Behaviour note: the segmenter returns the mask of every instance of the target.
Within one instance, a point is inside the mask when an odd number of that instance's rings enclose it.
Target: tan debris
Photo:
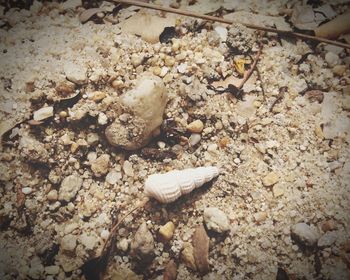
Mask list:
[[[267,174],[262,180],[264,186],[268,187],[273,185],[277,183],[279,179],[278,175],[275,172],[271,172]]]
[[[174,223],[170,221],[169,221],[159,229],[159,233],[163,240],[164,239],[166,241],[172,240],[171,239],[174,233],[175,227]]]

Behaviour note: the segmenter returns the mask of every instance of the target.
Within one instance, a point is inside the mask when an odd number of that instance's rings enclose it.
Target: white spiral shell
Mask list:
[[[145,182],[145,186],[144,191],[146,195],[154,198],[160,202],[165,203],[173,202],[174,201],[181,196],[190,192],[194,189],[199,187],[213,179],[215,177],[219,175],[219,168],[212,166],[206,167],[192,168],[181,170],[175,170],[162,174],[154,174],[149,176]]]

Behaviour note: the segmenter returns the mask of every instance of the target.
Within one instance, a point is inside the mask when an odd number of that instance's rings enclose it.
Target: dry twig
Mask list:
[[[183,10],[146,3],[138,1],[128,0],[110,0],[110,1],[124,4],[137,6],[145,8],[153,9],[158,10],[165,12],[173,13],[202,19],[212,21],[219,22],[227,24],[233,24],[234,21],[226,19],[213,16],[205,15],[200,14]],[[269,32],[276,33],[281,35],[290,36],[307,40],[311,40],[325,43],[338,46],[344,48],[350,49],[350,44],[348,44],[337,41],[309,35],[290,31],[276,29],[274,28],[259,26],[251,24],[244,24],[247,28],[265,31],[265,32]]]
[[[244,75],[243,79],[238,87],[239,90],[243,88],[244,84],[245,84],[252,74],[255,68],[260,57],[262,51],[262,47],[260,47],[256,56],[255,57],[252,65],[248,71],[244,73]]]
[[[101,252],[101,256],[103,256],[106,252],[111,240],[112,240],[115,235],[116,231],[120,225],[125,219],[126,217],[130,215],[137,210],[143,208],[145,205],[149,200],[148,196],[147,198],[146,196],[143,200],[132,209],[128,212],[120,219],[116,219],[116,220],[112,225],[112,227],[108,237],[105,243]]]

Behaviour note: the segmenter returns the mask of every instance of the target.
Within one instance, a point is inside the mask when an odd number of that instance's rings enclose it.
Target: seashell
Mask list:
[[[174,201],[181,196],[190,192],[194,189],[199,187],[213,179],[215,177],[219,175],[219,168],[212,166],[207,167],[191,168],[183,170],[175,170],[162,174],[154,174],[149,176],[145,182],[145,187],[144,191],[146,195],[154,198],[160,202],[165,203],[173,202]]]

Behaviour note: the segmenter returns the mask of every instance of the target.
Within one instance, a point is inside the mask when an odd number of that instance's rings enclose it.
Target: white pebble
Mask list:
[[[34,120],[36,121],[40,121],[48,118],[53,116],[53,107],[49,106],[51,107],[44,107],[34,112],[33,117]]]
[[[102,112],[100,112],[98,116],[98,124],[103,125],[107,124],[108,120],[107,116]]]
[[[134,173],[132,165],[129,161],[125,161],[123,165],[123,170],[127,176],[133,177],[134,175]]]
[[[22,188],[22,193],[24,194],[28,194],[32,193],[33,189],[29,187],[26,187]]]
[[[189,142],[190,146],[194,146],[199,143],[201,139],[201,135],[197,133],[192,133],[189,139]]]
[[[121,173],[116,171],[117,170],[111,170],[106,176],[106,182],[112,185],[116,184],[122,177]]]
[[[109,235],[109,231],[105,229],[103,230],[102,231],[100,235],[102,239],[106,240],[107,239]]]
[[[338,55],[334,54],[336,53],[331,52],[327,52],[325,56],[325,59],[327,63],[330,67],[332,67],[338,64],[339,64],[339,59]]]

